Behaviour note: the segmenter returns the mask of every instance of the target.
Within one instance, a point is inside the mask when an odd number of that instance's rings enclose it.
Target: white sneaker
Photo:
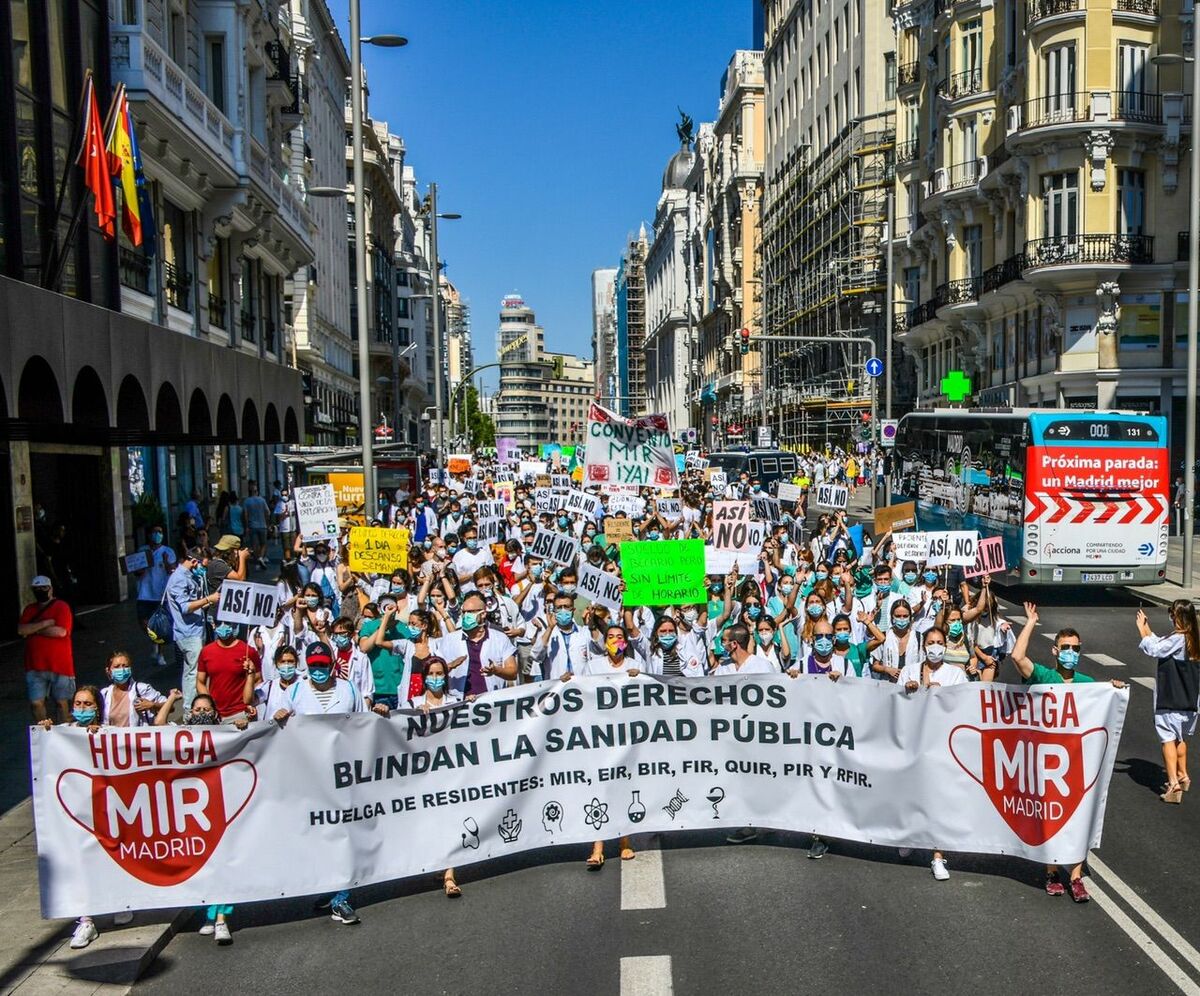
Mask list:
[[[220,922],[215,924],[215,938],[218,945],[228,945],[232,943],[232,937],[227,922]]]
[[[85,948],[98,937],[98,931],[94,924],[90,919],[79,921],[73,933],[70,945],[71,949],[80,949]]]
[[[948,880],[950,876],[944,859],[938,858],[934,858],[931,862],[931,868],[933,876],[937,881],[944,881]]]
[[[214,934],[215,930],[215,924],[211,921],[206,921],[199,929],[198,933],[203,936],[210,936]]]
[[[134,915],[132,911],[123,911],[114,914],[114,925],[119,927],[127,925],[132,922]]]

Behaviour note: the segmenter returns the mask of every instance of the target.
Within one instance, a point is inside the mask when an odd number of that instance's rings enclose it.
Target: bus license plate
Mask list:
[[[1083,573],[1080,580],[1084,583],[1115,583],[1117,577],[1112,573]]]

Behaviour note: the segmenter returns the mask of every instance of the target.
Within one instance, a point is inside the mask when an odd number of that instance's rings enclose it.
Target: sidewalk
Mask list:
[[[1200,575],[1194,576],[1192,585],[1186,589],[1182,585],[1184,543],[1181,537],[1171,537],[1168,542],[1168,555],[1166,569],[1166,581],[1160,584],[1135,589],[1138,594],[1158,604],[1168,605],[1176,599],[1185,598],[1200,603]],[[1193,551],[1193,562],[1200,565],[1200,538],[1194,540]]]

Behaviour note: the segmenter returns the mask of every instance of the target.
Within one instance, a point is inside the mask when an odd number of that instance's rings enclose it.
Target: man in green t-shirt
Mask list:
[[[406,664],[401,641],[412,633],[407,626],[395,619],[397,603],[394,597],[389,594],[379,600],[380,618],[363,618],[358,634],[359,646],[370,660],[375,687],[374,703],[386,705],[390,709],[403,708],[407,701],[409,688],[401,686]]]
[[[1074,628],[1063,628],[1056,634],[1052,650],[1056,666],[1050,667],[1035,663],[1028,657],[1029,644],[1038,620],[1037,605],[1031,602],[1024,602],[1026,622],[1016,641],[1011,657],[1026,685],[1092,683],[1095,679],[1076,670],[1081,651],[1081,636]],[[1082,860],[1070,870],[1069,888],[1072,899],[1078,903],[1088,902],[1090,897],[1082,880],[1083,866]],[[1067,891],[1060,880],[1058,865],[1047,865],[1045,889],[1048,895],[1059,896]],[[1117,688],[1125,688],[1124,681],[1112,680],[1112,685]]]

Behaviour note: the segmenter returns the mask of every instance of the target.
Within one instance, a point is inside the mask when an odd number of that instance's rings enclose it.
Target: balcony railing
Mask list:
[[[1162,124],[1162,96],[1155,93],[1145,93],[1134,91],[1113,91],[1112,96],[1112,107],[1111,114],[1113,119],[1134,122],[1156,124]]]
[[[919,156],[919,139],[914,138],[897,144],[895,151],[895,157],[897,164],[903,164],[915,161]]]
[[[978,183],[981,176],[983,160],[979,159],[973,159],[949,166],[945,170],[946,174],[945,189],[950,190],[957,190],[972,186]]]
[[[146,295],[150,295],[150,282],[151,260],[141,252],[121,246],[119,252],[119,267],[120,283],[124,286]]]
[[[1026,10],[1027,16],[1026,20],[1027,26],[1039,20],[1056,15],[1070,13],[1082,9],[1080,0],[1029,0]]]
[[[903,87],[917,84],[920,80],[920,65],[919,60],[907,63],[901,64],[897,67],[897,83],[898,87]]]
[[[284,45],[276,40],[266,43],[265,51],[268,61],[267,80],[273,82],[281,81],[290,82],[292,75],[292,69],[290,53]]]
[[[1090,120],[1090,92],[1068,92],[1033,98],[1023,104],[1022,128],[1027,129],[1062,123],[1086,121]]]
[[[937,308],[942,305],[935,294],[935,297],[914,308],[909,315],[909,327],[912,328],[929,321],[933,320],[936,316]]]
[[[178,309],[191,312],[191,297],[192,275],[169,262],[164,264],[164,287],[168,304]]]
[[[1025,267],[1025,254],[1019,253],[991,267],[983,273],[981,283],[981,292],[986,293],[998,290],[1005,285],[1021,278],[1022,271]]]
[[[1157,16],[1159,12],[1157,0],[1115,0],[1114,9],[1120,11],[1148,15],[1153,16]]]
[[[253,312],[243,310],[241,313],[241,337],[244,342],[255,343],[257,338],[256,328],[257,322],[257,318]]]
[[[942,295],[944,305],[953,305],[977,302],[980,295],[982,283],[982,275],[948,282],[944,287]]]
[[[208,306],[209,324],[214,327],[227,331],[227,303],[223,297],[210,293],[208,296]]]
[[[909,330],[912,326],[912,319],[913,311],[898,312],[894,315],[893,322],[893,333],[903,333]]]
[[[1031,240],[1025,244],[1025,269],[1044,266],[1085,264],[1148,264],[1153,262],[1153,236],[1140,235],[1103,234],[1079,234]]]
[[[954,99],[978,93],[983,89],[983,73],[981,67],[972,69],[950,75],[938,84],[938,93],[948,99]]]

